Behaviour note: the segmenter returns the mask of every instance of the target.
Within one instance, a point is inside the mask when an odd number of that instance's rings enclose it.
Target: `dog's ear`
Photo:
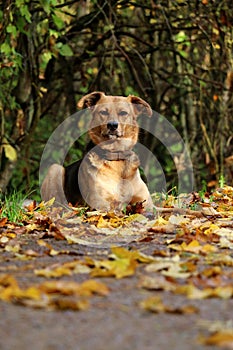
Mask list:
[[[149,104],[145,101],[139,97],[131,95],[130,94],[127,98],[128,101],[134,105],[134,109],[137,116],[140,115],[145,115],[149,117],[153,116],[152,115],[152,110]]]
[[[102,92],[96,91],[98,92],[93,92],[82,97],[79,101],[77,105],[78,107],[83,109],[88,108],[90,108],[94,106],[99,101],[102,96],[104,96],[106,95]]]

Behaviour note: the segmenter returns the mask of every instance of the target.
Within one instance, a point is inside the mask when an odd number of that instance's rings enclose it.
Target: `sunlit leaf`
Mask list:
[[[124,258],[120,259],[111,261],[109,260],[102,261],[96,264],[97,265],[91,272],[91,276],[96,277],[108,277],[113,276],[119,279],[125,277],[130,276],[134,274],[137,266],[137,262],[134,260],[127,258]]]
[[[5,155],[10,161],[15,162],[17,159],[17,153],[15,148],[8,142],[6,138],[5,139],[4,137],[2,142],[5,153]]]

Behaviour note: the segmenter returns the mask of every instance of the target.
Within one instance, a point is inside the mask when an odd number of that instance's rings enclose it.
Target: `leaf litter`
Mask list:
[[[58,208],[50,208],[51,203],[34,204],[27,208],[21,225],[10,222],[6,217],[0,218],[0,247],[1,251],[0,284],[0,299],[6,302],[14,303],[29,307],[51,310],[85,310],[91,305],[90,300],[96,297],[106,298],[112,291],[108,284],[111,279],[121,280],[134,277],[137,281],[135,288],[147,291],[150,296],[138,303],[138,307],[146,312],[186,314],[199,312],[199,308],[189,303],[181,306],[170,305],[159,295],[169,293],[175,297],[180,295],[187,300],[202,300],[210,298],[228,300],[233,297],[233,259],[232,255],[233,245],[233,188],[228,186],[214,191],[211,195],[207,194],[201,197],[196,193],[190,194],[183,207],[180,199],[169,196],[155,212],[155,218],[149,219],[139,210],[134,209],[133,214],[127,207],[127,214],[91,212],[86,208],[78,208],[65,212]],[[200,336],[199,341],[205,345],[227,346],[232,349],[232,331],[217,330],[206,336]],[[31,264],[21,270],[16,263],[18,261]],[[25,271],[29,274],[25,286],[21,277]],[[106,285],[101,279],[107,280]]]

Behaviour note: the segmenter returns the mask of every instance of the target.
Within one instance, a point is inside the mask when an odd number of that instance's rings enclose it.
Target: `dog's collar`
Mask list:
[[[94,151],[98,156],[109,161],[113,161],[124,160],[128,158],[134,154],[134,152],[130,150],[124,151],[110,152],[112,151],[105,150],[99,147],[96,147]]]

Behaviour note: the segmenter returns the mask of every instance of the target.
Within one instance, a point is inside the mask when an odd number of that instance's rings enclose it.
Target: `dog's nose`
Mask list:
[[[107,123],[107,128],[111,131],[115,131],[118,127],[118,122],[116,121],[111,121]]]

